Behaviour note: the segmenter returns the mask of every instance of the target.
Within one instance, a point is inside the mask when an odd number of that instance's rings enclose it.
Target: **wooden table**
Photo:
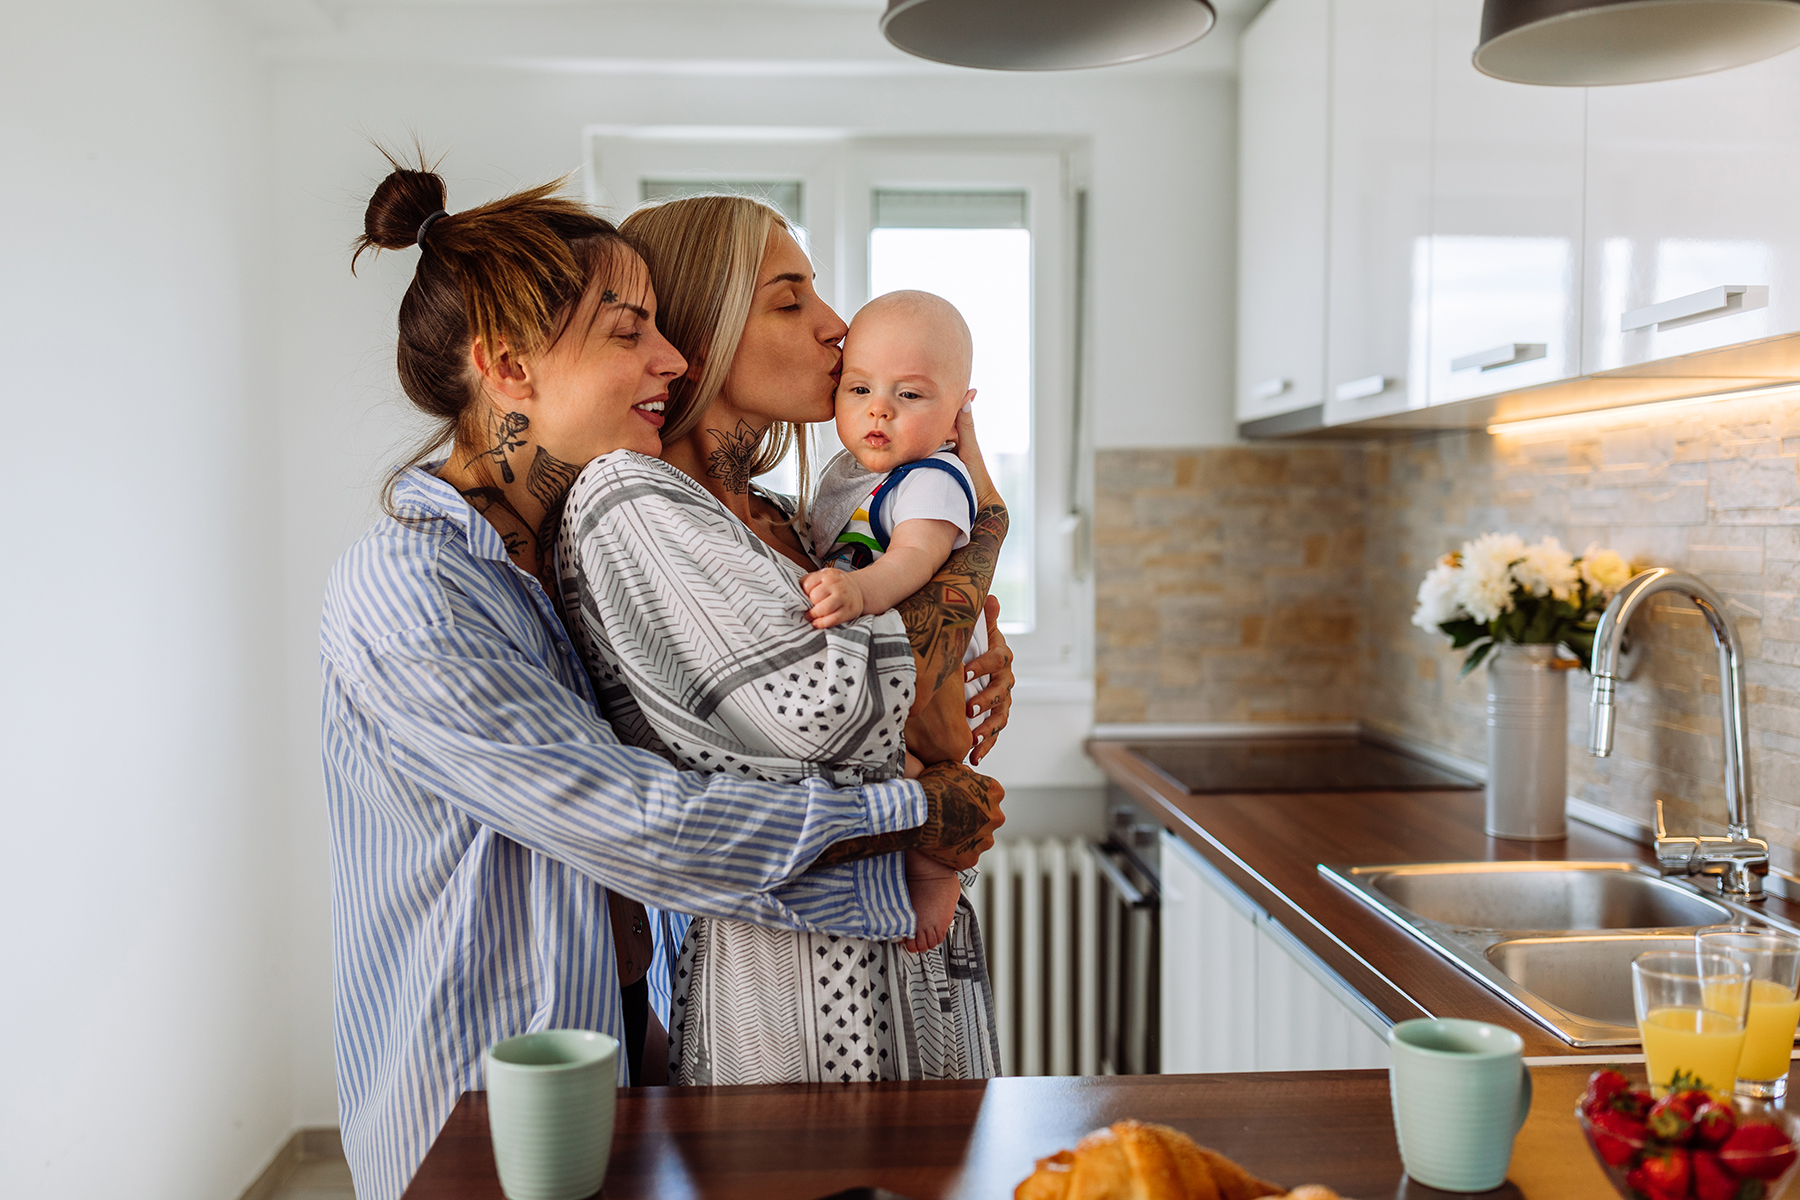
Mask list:
[[[1393,1134],[1385,1071],[1077,1078],[1009,1078],[971,1082],[622,1089],[612,1153],[603,1196],[609,1199],[716,1197],[734,1200],[813,1200],[858,1187],[882,1187],[915,1200],[1005,1200],[1038,1158],[1073,1144],[1086,1132],[1124,1117],[1172,1124],[1266,1178],[1290,1186],[1316,1181],[1359,1200],[1448,1196],[1405,1179]],[[1587,1148],[1572,1114],[1589,1069],[1572,1065],[1534,1068],[1535,1104],[1515,1146],[1508,1185],[1485,1196],[1601,1200],[1614,1196]],[[405,1200],[502,1200],[488,1134],[485,1092],[464,1094],[405,1194]]]

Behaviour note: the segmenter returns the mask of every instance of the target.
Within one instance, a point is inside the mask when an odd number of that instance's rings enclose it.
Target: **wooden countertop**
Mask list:
[[[720,1197],[732,1200],[813,1200],[854,1188],[882,1187],[914,1200],[1004,1200],[1039,1158],[1074,1144],[1084,1133],[1128,1116],[1175,1126],[1263,1177],[1287,1186],[1319,1182],[1360,1200],[1450,1196],[1406,1180],[1393,1136],[1386,1073],[1381,1071],[1071,1078],[1003,1078],[984,1081],[621,1089],[604,1198],[620,1200]],[[1515,1145],[1508,1185],[1485,1196],[1604,1200],[1613,1196],[1572,1115],[1588,1066],[1534,1067],[1534,1107]],[[405,1200],[501,1200],[488,1131],[485,1092],[464,1094],[405,1194]]]
[[[1108,776],[1223,873],[1393,1022],[1424,1016],[1459,1017],[1499,1023],[1524,1037],[1527,1055],[1603,1057],[1606,1051],[1575,1048],[1543,1029],[1469,976],[1317,872],[1318,863],[1375,864],[1416,862],[1598,859],[1654,862],[1651,850],[1635,841],[1571,820],[1566,841],[1534,843],[1491,838],[1484,833],[1484,798],[1480,790],[1222,795],[1189,795],[1131,751],[1132,742],[1091,740],[1086,749]],[[1773,896],[1762,904],[1789,920],[1800,918],[1800,907]]]

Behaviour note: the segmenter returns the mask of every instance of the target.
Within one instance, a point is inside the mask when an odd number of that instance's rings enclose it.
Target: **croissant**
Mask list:
[[[1187,1135],[1168,1127],[1128,1119],[1091,1133],[1070,1149],[1037,1161],[1035,1172],[1016,1187],[1013,1200],[1246,1200],[1283,1194],[1283,1189],[1253,1176],[1224,1156],[1196,1144]],[[1296,1200],[1338,1200],[1329,1189],[1311,1187],[1289,1194]]]

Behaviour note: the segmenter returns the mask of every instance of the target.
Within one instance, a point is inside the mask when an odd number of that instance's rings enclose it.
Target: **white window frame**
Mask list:
[[[848,320],[867,299],[874,188],[1026,191],[1033,260],[1032,497],[1007,497],[1014,510],[1029,504],[1034,545],[1035,620],[1030,631],[1007,631],[1021,678],[1084,680],[1091,677],[1092,582],[1083,558],[1085,527],[1071,515],[1081,510],[1069,464],[1078,460],[1073,414],[1075,209],[1071,181],[1072,146],[1043,141],[1011,142],[990,138],[856,138],[832,130],[735,130],[597,126],[588,128],[588,190],[591,201],[618,219],[637,205],[639,179],[801,180],[804,223],[821,293]],[[829,424],[818,427],[817,450],[826,459],[839,447]]]

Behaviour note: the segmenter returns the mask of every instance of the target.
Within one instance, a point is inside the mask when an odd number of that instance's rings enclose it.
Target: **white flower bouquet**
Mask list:
[[[1461,672],[1466,675],[1481,663],[1498,643],[1561,644],[1588,668],[1595,628],[1608,600],[1633,575],[1629,564],[1615,551],[1592,544],[1579,556],[1572,556],[1553,536],[1529,546],[1516,534],[1487,533],[1464,544],[1460,552],[1445,555],[1421,582],[1412,624],[1446,635],[1455,649],[1472,647]]]

